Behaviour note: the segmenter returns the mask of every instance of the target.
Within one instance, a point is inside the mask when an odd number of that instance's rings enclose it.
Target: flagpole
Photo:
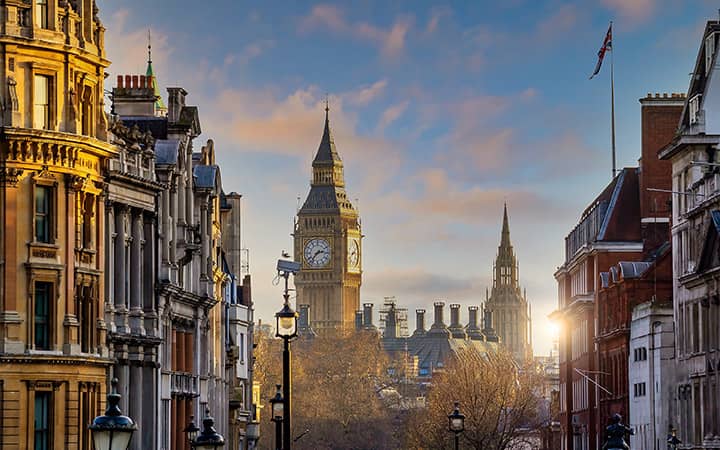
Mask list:
[[[612,178],[614,179],[617,171],[616,166],[616,151],[615,128],[614,94],[614,46],[615,48],[614,35],[611,39],[611,46],[610,50],[611,54],[611,112],[612,156]],[[610,23],[611,30],[612,28],[612,20]]]

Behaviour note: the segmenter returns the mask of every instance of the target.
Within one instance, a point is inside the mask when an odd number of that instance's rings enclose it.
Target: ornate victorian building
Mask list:
[[[500,245],[494,266],[492,289],[485,305],[485,310],[491,312],[492,324],[499,337],[501,342],[513,355],[519,362],[532,358],[531,336],[530,309],[526,296],[520,289],[519,280],[519,268],[516,256],[511,243],[507,209],[505,205],[504,210]]]
[[[135,187],[127,186],[107,212],[115,218],[114,251],[108,259],[114,270],[114,307],[111,321],[114,325],[110,338],[114,345],[117,377],[126,383],[128,410],[140,426],[142,441],[134,440],[135,449],[187,449],[188,443],[183,430],[194,416],[198,424],[207,405],[216,420],[216,427],[234,448],[247,448],[246,429],[252,418],[251,350],[252,344],[252,311],[248,276],[241,281],[240,217],[240,195],[223,193],[220,169],[215,160],[214,142],[210,140],[197,152],[193,146],[201,131],[197,107],[185,104],[186,90],[169,87],[167,115],[163,115],[154,92],[154,79],[146,76],[120,76],[113,92],[114,110],[119,116],[112,128],[116,138],[127,147],[113,163],[128,173],[109,175],[126,179]],[[152,202],[145,194],[154,189],[154,212],[148,210]],[[135,294],[141,294],[141,301],[135,301]]]
[[[351,329],[359,306],[362,265],[361,227],[358,213],[352,204],[345,190],[343,164],[336,149],[329,123],[329,108],[326,107],[325,127],[319,148],[312,164],[313,172],[310,193],[298,213],[294,233],[294,252],[296,261],[302,261],[302,269],[295,278],[298,305],[304,304],[309,306],[309,325],[316,331],[333,328]]]
[[[106,120],[103,110],[103,83],[108,62],[104,57],[103,29],[92,0],[25,2],[0,0],[0,77],[3,87],[0,93],[2,105],[0,151],[0,449],[91,449],[88,423],[102,411],[106,389],[107,372],[111,362],[107,346],[104,313],[106,292],[105,283],[106,222],[104,213],[106,188],[103,172],[109,158],[116,156],[116,149],[106,142]]]
[[[700,449],[720,448],[720,169],[720,69],[718,57],[720,46],[720,21],[714,20],[707,22],[699,44],[699,50],[678,127],[671,142],[659,151],[660,157],[672,164],[672,190],[680,193],[673,198],[672,209],[673,280],[676,365],[674,393],[677,402],[673,418],[677,433],[685,448]]]

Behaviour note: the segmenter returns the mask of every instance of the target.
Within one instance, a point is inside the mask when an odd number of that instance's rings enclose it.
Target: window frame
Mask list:
[[[58,71],[56,67],[40,64],[32,64],[32,69],[31,73],[32,81],[30,86],[31,90],[29,107],[31,114],[29,128],[41,130],[52,131],[56,131],[57,113],[57,93]],[[47,120],[47,127],[37,127],[35,121],[35,113],[36,99],[37,95],[35,81],[35,77],[45,77],[48,81],[48,86],[47,103],[48,107]]]
[[[53,29],[51,28],[50,13],[50,2],[47,0],[34,0],[33,4],[34,6],[34,23],[35,27],[48,30]]]
[[[32,343],[32,348],[36,350],[49,351],[54,350],[54,331],[53,320],[55,309],[53,299],[55,292],[55,283],[43,279],[33,280],[32,313],[32,331],[31,335]],[[46,329],[45,338],[46,342],[44,346],[38,346],[38,317],[37,313],[38,305],[38,284],[46,285],[48,288],[46,298],[47,305],[46,310]]]
[[[55,245],[58,238],[57,234],[58,216],[58,182],[53,178],[35,177],[33,180],[33,186],[31,194],[32,209],[31,210],[32,236],[32,240],[33,244],[48,245]],[[48,241],[41,241],[37,239],[37,222],[36,209],[37,211],[36,198],[38,186],[49,190],[49,199],[50,205],[48,214],[49,218],[48,229]]]
[[[54,392],[51,390],[34,390],[33,401],[33,450],[51,450],[53,447],[53,410]],[[45,413],[45,428],[43,430],[46,437],[45,446],[38,447],[38,437],[37,416],[38,396],[39,394],[46,398]]]

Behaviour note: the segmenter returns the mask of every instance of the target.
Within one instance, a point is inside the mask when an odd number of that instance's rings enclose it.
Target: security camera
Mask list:
[[[300,271],[301,267],[301,263],[293,261],[280,259],[277,263],[277,268],[278,272],[283,272],[287,273],[296,274]]]

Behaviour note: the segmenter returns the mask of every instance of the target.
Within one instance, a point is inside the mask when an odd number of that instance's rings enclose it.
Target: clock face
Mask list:
[[[319,268],[327,266],[329,264],[331,256],[331,251],[330,246],[327,240],[319,238],[315,238],[306,242],[304,249],[304,259],[307,265],[314,268]]]
[[[357,239],[350,239],[348,247],[348,266],[354,268],[359,267],[359,255],[360,251],[359,246]]]

